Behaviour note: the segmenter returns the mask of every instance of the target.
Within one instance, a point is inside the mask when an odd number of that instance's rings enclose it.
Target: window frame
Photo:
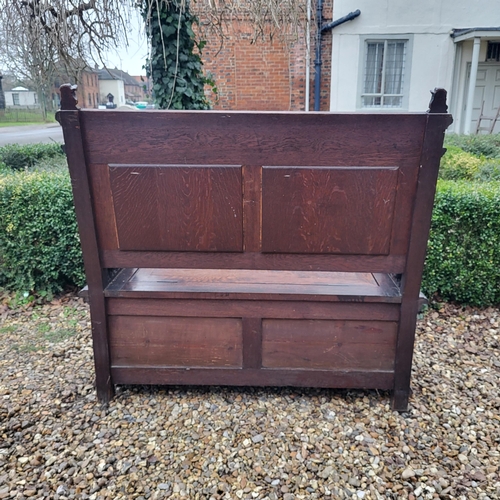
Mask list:
[[[12,98],[13,106],[20,106],[20,93],[12,93]]]
[[[487,45],[487,53],[486,55],[485,62],[500,62],[500,41],[496,40],[488,40]]]
[[[398,112],[403,111],[407,111],[409,106],[409,98],[411,74],[411,67],[413,47],[413,34],[372,34],[370,35],[364,35],[360,36],[359,64],[358,79],[357,109],[363,111]],[[383,43],[386,48],[388,42],[393,42],[395,41],[406,42],[404,60],[402,94],[384,94],[384,92],[376,94],[365,93],[364,90],[366,76],[367,62],[368,43]],[[402,102],[400,107],[370,106],[363,105],[363,97],[369,96],[380,97],[402,96]],[[384,69],[385,63],[386,51],[384,54]]]

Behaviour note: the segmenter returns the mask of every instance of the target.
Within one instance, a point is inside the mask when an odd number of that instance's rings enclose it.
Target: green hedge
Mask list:
[[[488,158],[500,158],[500,134],[468,135],[447,134],[445,140],[445,146],[447,147],[451,145],[456,146],[467,152],[477,156]]]
[[[70,181],[67,172],[21,172],[0,175],[0,286],[12,291],[28,292],[32,291],[53,293],[61,290],[67,285],[81,285],[84,281],[82,258],[73,204]]]
[[[496,158],[479,155],[466,151],[455,145],[447,145],[447,150],[440,163],[439,178],[445,180],[470,180],[487,182],[493,180],[500,180],[500,157]]]
[[[55,143],[41,144],[28,144],[26,145],[12,144],[0,147],[0,164],[4,164],[14,170],[19,170],[33,167],[41,160],[65,155],[64,154],[60,144]]]
[[[500,182],[478,183],[439,181],[432,219],[432,223],[422,287],[425,293],[429,296],[436,294],[442,299],[480,306],[500,304]]]
[[[0,285],[12,291],[21,292],[41,291],[56,292],[68,285],[82,285],[84,281],[83,267],[71,192],[69,177],[66,171],[61,169],[52,171],[17,172],[0,175]],[[439,181],[432,221],[431,233],[423,279],[423,289],[429,297],[437,295],[443,299],[481,306],[500,303],[500,182],[480,183]]]
[[[468,152],[466,152],[457,146],[452,145],[447,147],[447,151],[443,156],[441,160],[439,172],[439,178],[445,180],[473,180],[479,171],[482,163],[482,159]]]

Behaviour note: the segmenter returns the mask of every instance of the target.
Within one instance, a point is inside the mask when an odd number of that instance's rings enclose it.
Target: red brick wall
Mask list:
[[[99,94],[98,78],[97,73],[90,71],[82,71],[80,78],[80,82],[78,82],[78,89],[77,93],[78,103],[80,107],[85,108],[95,108],[98,106]]]
[[[146,89],[150,89],[150,82],[149,82],[147,77],[146,76],[136,75],[132,75],[132,79],[133,77],[138,83],[140,87],[140,101],[143,101],[151,98],[151,91]]]
[[[214,104],[214,109],[253,110],[305,110],[306,48],[305,33],[302,33],[298,40],[288,47],[281,41],[276,38],[272,41],[260,39],[252,44],[252,30],[251,25],[237,21],[228,26],[222,46],[219,38],[215,36],[209,39],[203,51],[204,70],[213,74],[218,90],[218,100],[214,101],[213,93],[210,97]],[[329,102],[331,66],[331,32],[323,35],[322,48],[322,63],[321,110],[329,110]],[[310,109],[314,110],[314,70],[315,48],[315,25],[312,24],[311,36]],[[325,5],[324,22],[331,21],[331,6]]]

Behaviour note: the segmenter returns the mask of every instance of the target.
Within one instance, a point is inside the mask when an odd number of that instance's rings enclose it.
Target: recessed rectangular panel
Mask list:
[[[263,323],[262,344],[262,366],[268,368],[324,369],[369,370],[393,370],[394,364],[397,330],[397,322],[369,321],[303,320],[265,319]]]
[[[262,185],[262,251],[276,253],[312,253],[374,255],[388,255],[390,251],[394,207],[397,191],[398,167],[264,167]]]
[[[205,318],[130,316],[115,316],[109,318],[111,365],[116,366],[224,367],[242,367],[242,319],[230,318]]]
[[[109,174],[120,250],[165,251],[216,251],[239,252],[243,251],[242,180],[240,166],[115,165],[109,165]]]

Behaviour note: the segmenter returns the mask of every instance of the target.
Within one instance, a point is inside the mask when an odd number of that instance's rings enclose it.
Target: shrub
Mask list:
[[[487,160],[482,163],[481,164],[474,178],[474,179],[482,182],[495,181],[500,181],[500,158],[495,160]]]
[[[15,170],[20,170],[33,167],[38,162],[43,159],[63,156],[63,152],[60,144],[54,143],[50,143],[48,144],[26,144],[28,145],[11,144],[0,148],[0,163],[4,163],[8,167]]]
[[[440,298],[478,306],[484,306],[500,303],[500,182],[478,183],[439,181],[432,219],[432,223],[422,287],[427,296],[438,294]]]
[[[50,293],[60,291],[67,285],[81,285],[84,281],[83,265],[69,177],[66,172],[22,171],[0,176],[0,285],[12,291],[44,291]]]
[[[447,147],[450,145],[456,146],[471,154],[478,156],[483,156],[487,158],[500,158],[500,134],[482,135],[466,135],[448,134],[445,139],[445,144]]]
[[[446,180],[473,180],[479,171],[482,163],[482,159],[468,152],[466,152],[457,146],[448,146],[447,151],[446,151],[441,160],[439,174],[439,178]]]

